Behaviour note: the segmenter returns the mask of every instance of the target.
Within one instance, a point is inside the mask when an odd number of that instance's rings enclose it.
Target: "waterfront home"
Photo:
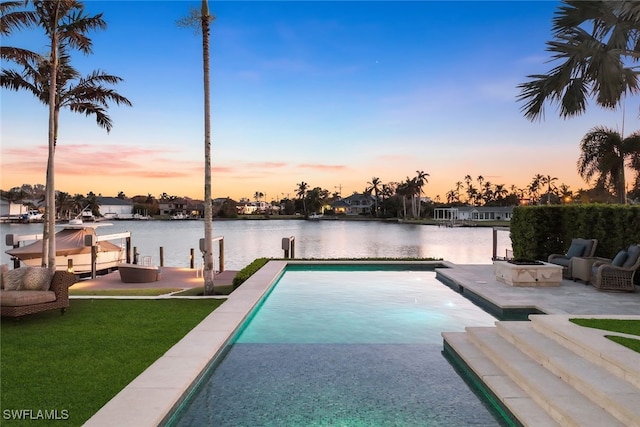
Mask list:
[[[114,197],[98,197],[97,199],[99,206],[99,215],[108,218],[129,219],[133,217],[133,201],[128,199],[122,199]]]
[[[20,203],[14,203],[0,198],[0,218],[6,219],[15,218],[19,218],[25,214],[29,211],[29,207]]]
[[[178,215],[187,216],[192,212],[190,201],[185,198],[174,198],[172,199],[162,199],[158,201],[160,215]]]
[[[365,214],[369,214],[372,212],[375,202],[375,198],[370,194],[355,193],[345,198],[334,201],[331,205],[331,207],[336,214],[356,215]]]
[[[459,207],[435,208],[433,215],[433,220],[444,221],[480,221],[499,220],[510,221],[513,214],[513,206],[504,207],[496,206],[483,206],[479,207],[473,206],[461,206]]]

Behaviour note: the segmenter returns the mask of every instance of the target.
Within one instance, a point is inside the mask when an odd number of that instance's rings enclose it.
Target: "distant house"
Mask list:
[[[375,199],[372,195],[368,194],[355,193],[345,198],[334,201],[331,205],[331,207],[336,214],[356,215],[365,214],[370,214],[375,203]]]
[[[159,209],[160,215],[170,215],[181,214],[186,216],[188,212],[188,203],[186,199],[182,198],[171,199],[159,200]]]
[[[29,207],[20,203],[14,203],[0,198],[0,218],[18,218],[22,215],[27,213],[29,211]]]
[[[463,206],[459,207],[439,208],[434,209],[433,219],[440,221],[454,221],[458,220],[463,221],[482,221],[497,220],[510,221],[513,214],[513,206],[505,207],[490,207],[484,206],[480,207],[468,206]]]
[[[122,199],[114,197],[98,197],[97,200],[99,204],[99,214],[104,217],[109,218],[127,219],[133,217],[133,201],[128,199]]]

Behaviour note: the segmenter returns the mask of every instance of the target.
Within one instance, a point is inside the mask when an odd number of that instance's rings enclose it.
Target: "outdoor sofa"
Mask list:
[[[626,291],[633,292],[637,289],[634,283],[634,278],[640,266],[640,244],[632,244],[627,248],[620,251],[613,259],[605,261],[597,261],[592,265],[591,280],[592,285],[600,290],[621,291]]]
[[[548,262],[554,264],[559,265],[563,267],[563,276],[567,278],[573,278],[572,267],[572,258],[577,257],[593,257],[595,253],[598,241],[595,239],[573,238],[570,246],[565,254],[551,254],[548,258]]]
[[[9,270],[2,273],[0,287],[0,316],[5,317],[19,317],[44,311],[59,309],[64,313],[69,304],[68,288],[78,280],[74,274],[64,271],[57,271],[52,275],[49,269],[37,267],[22,267],[17,269]]]

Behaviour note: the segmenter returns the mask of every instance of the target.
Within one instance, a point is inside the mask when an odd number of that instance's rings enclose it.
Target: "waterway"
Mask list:
[[[317,221],[293,220],[222,220],[213,223],[214,236],[221,236],[224,240],[224,269],[239,270],[258,257],[283,257],[282,238],[295,238],[295,258],[301,258],[426,257],[440,258],[459,264],[491,264],[493,233],[492,227],[442,227],[427,225],[372,221],[321,220]],[[159,255],[162,246],[164,254],[164,265],[171,267],[185,267],[190,265],[190,250],[195,249],[196,259],[200,258],[199,241],[204,235],[204,223],[198,220],[166,221],[153,220],[149,221],[113,221],[111,226],[100,227],[97,234],[111,234],[130,231],[132,244],[141,256],[151,256],[155,264],[160,264]],[[7,234],[25,235],[42,233],[42,224],[4,224],[0,225],[3,245]],[[504,255],[506,250],[511,248],[509,233],[502,231],[497,233],[498,241],[498,255]],[[5,245],[1,255],[1,263],[10,263],[10,256],[3,251],[11,248]],[[115,239],[114,243],[124,245],[123,241]],[[216,259],[218,247],[215,243]]]

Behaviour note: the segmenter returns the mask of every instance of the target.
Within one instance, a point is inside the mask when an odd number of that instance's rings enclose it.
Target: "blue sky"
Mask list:
[[[589,187],[576,173],[580,139],[596,124],[621,129],[622,112],[604,111],[592,105],[584,116],[568,120],[557,119],[555,105],[548,105],[545,120],[533,123],[525,120],[515,99],[526,76],[550,69],[544,43],[551,38],[551,19],[559,3],[550,1],[300,2],[210,1],[210,10],[216,15],[211,42],[213,182],[214,197],[251,198],[256,191],[266,193],[269,200],[293,195],[300,181],[347,195],[364,189],[373,176],[384,182],[401,181],[421,170],[430,174],[426,195],[442,197],[468,174],[499,184],[526,186],[537,173],[554,176],[574,189]],[[85,74],[99,68],[126,80],[116,89],[133,102],[133,107],[112,107],[109,111],[115,126],[109,135],[90,118],[67,112],[61,115],[56,178],[56,189],[72,193],[143,194],[203,197],[202,38],[192,30],[177,27],[176,21],[201,5],[199,1],[87,1],[88,14],[103,13],[109,28],[92,34],[94,55],[74,54],[73,64]],[[47,109],[26,93],[1,90],[2,131],[1,188],[45,182],[47,127]],[[46,43],[38,29],[14,33],[5,43],[46,53]],[[628,131],[637,129],[637,116],[626,113]],[[637,111],[638,98],[629,100],[627,111]]]

